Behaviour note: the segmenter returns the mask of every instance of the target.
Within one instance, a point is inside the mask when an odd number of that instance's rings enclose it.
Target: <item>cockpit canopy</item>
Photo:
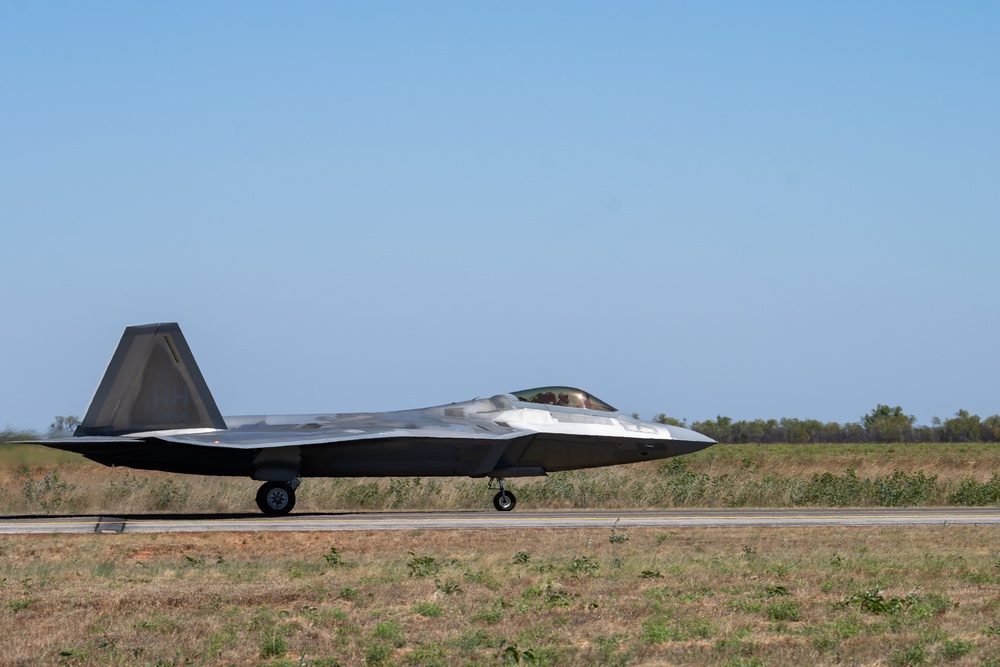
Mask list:
[[[511,393],[520,401],[530,403],[562,406],[612,412],[618,412],[615,408],[586,392],[576,388],[559,386],[550,386],[519,391]]]

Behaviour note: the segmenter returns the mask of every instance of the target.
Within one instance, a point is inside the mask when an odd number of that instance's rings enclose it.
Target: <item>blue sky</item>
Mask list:
[[[44,429],[55,414],[82,415],[125,325],[178,320],[224,414],[385,410],[426,406],[545,384],[579,385],[623,410],[695,419],[793,417],[855,422],[878,403],[900,405],[924,424],[962,408],[983,416],[1000,413],[996,389],[1000,228],[1000,7],[994,3],[294,3],[6,3],[0,5],[0,304],[0,425]]]

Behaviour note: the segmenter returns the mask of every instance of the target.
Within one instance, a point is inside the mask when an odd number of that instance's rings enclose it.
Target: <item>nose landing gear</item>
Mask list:
[[[513,493],[505,490],[504,480],[501,478],[496,479],[500,491],[494,496],[493,501],[494,506],[497,511],[507,512],[513,510],[516,504],[516,498]],[[494,488],[491,480],[489,487],[490,489]]]

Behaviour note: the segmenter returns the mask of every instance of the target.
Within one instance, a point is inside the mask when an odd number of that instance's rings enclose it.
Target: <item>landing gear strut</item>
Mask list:
[[[256,502],[261,511],[266,515],[273,516],[287,515],[295,506],[295,490],[299,484],[299,480],[295,479],[290,482],[270,481],[262,485],[256,495]]]
[[[504,512],[513,510],[516,504],[516,498],[513,493],[505,490],[504,479],[497,479],[499,487],[499,492],[494,496],[493,503],[496,510]],[[494,488],[491,481],[489,488]]]

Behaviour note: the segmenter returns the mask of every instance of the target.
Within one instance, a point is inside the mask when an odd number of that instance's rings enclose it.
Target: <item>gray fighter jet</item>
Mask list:
[[[263,481],[255,500],[265,515],[283,515],[293,510],[299,477],[461,476],[489,479],[489,488],[498,490],[493,500],[497,511],[511,511],[516,497],[505,488],[504,479],[665,458],[695,452],[715,443],[710,438],[681,427],[641,421],[621,412],[584,391],[568,387],[544,387],[422,409],[375,413],[222,417],[177,323],[164,323],[127,327],[85,416],[72,437],[34,441],[41,445],[76,452],[103,465],[206,475],[244,476]]]

